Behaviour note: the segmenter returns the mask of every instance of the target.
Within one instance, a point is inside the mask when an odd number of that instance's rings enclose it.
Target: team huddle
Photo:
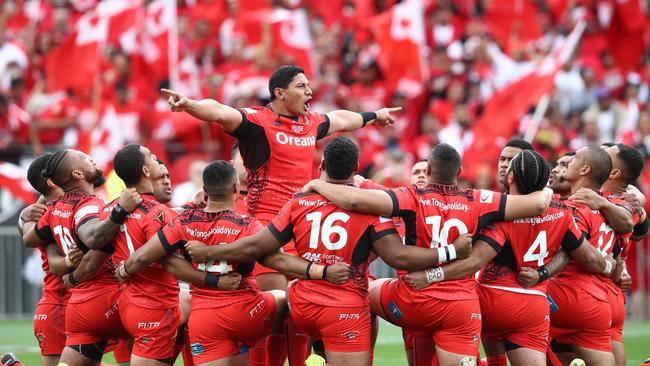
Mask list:
[[[44,365],[99,365],[104,353],[113,350],[120,365],[171,365],[182,352],[184,364],[209,365],[304,365],[312,349],[329,365],[371,365],[378,332],[377,315],[402,328],[409,365],[477,365],[481,341],[491,365],[567,365],[577,357],[591,365],[626,365],[622,336],[625,317],[624,294],[631,282],[624,263],[631,242],[649,231],[643,195],[631,185],[643,170],[643,157],[628,145],[588,146],[559,159],[554,169],[526,141],[514,139],[502,149],[497,175],[504,192],[460,188],[461,156],[451,145],[435,145],[428,159],[412,166],[411,186],[389,189],[356,175],[361,151],[350,138],[336,137],[325,144],[319,179],[309,180],[316,142],[332,134],[392,122],[393,107],[362,113],[340,110],[323,114],[309,111],[312,91],[301,67],[287,65],[276,69],[268,82],[272,101],[268,106],[235,109],[212,100],[193,100],[168,89],[170,108],[219,125],[237,140],[232,162],[217,160],[203,171],[203,192],[183,207],[170,208],[171,184],[168,169],[147,147],[130,143],[115,154],[113,167],[126,186],[116,200],[106,204],[94,194],[104,177],[90,156],[76,150],[62,150],[36,158],[28,170],[28,180],[44,197],[21,213],[19,228],[26,246],[40,249],[46,274],[43,296],[35,311],[34,326]],[[369,273],[369,263],[378,258],[399,271],[396,279],[375,279]]]

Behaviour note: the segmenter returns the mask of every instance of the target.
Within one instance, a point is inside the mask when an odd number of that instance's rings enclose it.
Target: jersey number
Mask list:
[[[454,218],[447,220],[441,228],[441,223],[442,219],[441,216],[429,216],[425,218],[426,225],[432,225],[432,237],[430,245],[431,248],[443,247],[449,245],[448,240],[449,235],[449,231],[453,228],[457,229],[460,236],[469,232],[464,222],[458,219]]]
[[[524,262],[532,262],[537,261],[537,265],[540,267],[544,265],[544,259],[550,254],[547,250],[547,241],[546,230],[541,230],[534,241],[525,254],[523,258]]]
[[[217,273],[222,274],[226,274],[232,271],[233,269],[232,265],[228,264],[227,260],[220,260],[217,265],[213,264],[216,262],[213,260],[211,260],[206,263],[199,263],[197,267],[198,270],[206,272]],[[227,243],[219,243],[219,245],[225,244]]]
[[[134,246],[131,238],[128,232],[125,224],[121,224],[119,228],[121,229],[119,230],[125,234],[125,236],[127,245],[129,252],[129,254],[133,254],[135,250],[134,251]]]
[[[610,226],[605,223],[602,223],[599,229],[599,231],[601,234],[598,239],[598,249],[602,254],[604,256],[608,255],[608,251],[612,246],[615,236],[613,230]],[[609,239],[605,244],[605,237],[609,234]]]
[[[312,250],[318,248],[319,239],[328,250],[338,250],[342,248],[346,245],[348,236],[347,232],[344,227],[335,225],[333,224],[337,221],[341,221],[346,224],[350,217],[350,216],[341,212],[335,212],[328,215],[323,222],[321,227],[322,212],[313,212],[306,215],[306,220],[312,222],[311,229],[309,246]],[[338,234],[338,239],[334,242],[331,241],[331,234]]]
[[[59,237],[59,241],[62,247],[65,254],[68,255],[69,251],[76,243],[73,238],[68,228],[60,225],[54,227],[54,233]]]

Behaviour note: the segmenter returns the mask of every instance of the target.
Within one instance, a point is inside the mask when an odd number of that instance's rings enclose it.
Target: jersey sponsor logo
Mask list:
[[[51,214],[54,216],[60,217],[64,219],[66,219],[70,217],[72,213],[71,211],[62,211],[58,209],[54,209]]]
[[[139,322],[137,326],[138,329],[151,329],[160,327],[160,323],[158,322]]]
[[[299,199],[298,202],[299,205],[309,207],[318,207],[326,205],[331,204],[331,201],[324,201],[320,200],[320,199],[315,201],[311,200],[305,200]]]
[[[420,199],[420,203],[424,206],[433,206],[438,208],[444,211],[451,210],[455,210],[467,212],[469,211],[469,206],[466,204],[458,202],[446,203],[439,201],[435,199]]]
[[[300,124],[296,124],[294,123],[291,128],[293,132],[299,133],[304,131],[304,126]]]
[[[196,229],[191,228],[186,226],[186,232],[191,236],[200,238],[205,239],[213,235],[238,235],[241,230],[237,229],[229,228],[221,226],[217,226],[207,231],[203,231]]]
[[[318,263],[321,259],[322,254],[321,253],[317,253],[307,252],[302,255],[303,259],[304,259],[310,262]]]
[[[494,193],[493,191],[485,190],[480,190],[480,203],[492,203],[493,199]]]
[[[539,216],[523,218],[521,219],[513,220],[514,223],[519,224],[533,224],[531,225],[541,224],[546,222],[550,222],[555,221],[564,217],[564,211],[560,211],[552,214],[547,214],[540,217]]]
[[[381,216],[379,219],[379,222],[382,223],[392,222],[393,221],[392,218],[385,217]],[[396,226],[398,226],[397,224]]]
[[[154,217],[154,221],[155,221],[163,225],[165,224],[165,220],[164,213],[163,211],[159,211]]]
[[[196,342],[191,344],[191,352],[193,356],[197,356],[205,352],[205,351],[203,347],[199,342]]]
[[[316,141],[314,136],[304,137],[298,137],[290,136],[282,132],[277,132],[275,136],[277,141],[281,144],[286,146],[286,144],[294,146],[315,146]]]
[[[256,114],[257,112],[257,110],[250,108],[242,108],[242,110],[243,110],[248,114]]]
[[[142,218],[141,214],[137,213],[130,213],[127,217],[127,218],[136,219],[140,219]]]

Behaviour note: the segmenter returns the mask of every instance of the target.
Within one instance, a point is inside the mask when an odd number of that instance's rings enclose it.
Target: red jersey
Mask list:
[[[373,243],[386,235],[396,233],[391,219],[343,210],[317,193],[300,193],[287,203],[267,227],[274,236],[284,245],[295,238],[295,246],[299,256],[308,261],[326,266],[339,262],[350,263],[351,278],[344,285],[336,285],[323,280],[297,280],[293,287],[301,297],[316,304],[328,306],[349,307],[368,305],[368,261]]]
[[[462,234],[470,233],[474,236],[488,224],[493,221],[502,221],[505,215],[506,195],[498,192],[485,190],[461,189],[455,186],[439,185],[430,185],[421,189],[413,185],[386,191],[391,197],[393,201],[393,216],[403,217],[406,227],[405,245],[415,245],[425,248],[433,248],[449,245]],[[437,282],[419,291],[414,290],[404,282],[401,287],[407,292],[406,296],[427,298],[433,297],[445,300],[477,299],[476,282],[473,275],[461,280]]]
[[[65,305],[68,301],[70,297],[70,293],[59,277],[51,273],[49,267],[48,258],[45,245],[37,248],[39,249],[42,261],[42,269],[45,274],[42,292],[43,292],[41,299],[39,300],[39,304],[52,304]]]
[[[324,114],[309,112],[305,116],[293,117],[278,115],[269,106],[238,109],[242,115],[242,124],[230,134],[238,139],[243,161],[248,173],[247,183],[248,197],[247,203],[249,215],[259,219],[272,220],[285,203],[311,179],[313,158],[317,140],[324,138],[329,130],[329,118]]]
[[[620,245],[618,242],[616,232],[610,227],[605,218],[598,210],[593,210],[585,205],[577,204],[570,199],[565,201],[572,210],[573,215],[579,228],[591,245],[598,249],[604,257],[610,254],[620,252]],[[585,269],[576,260],[571,260],[562,272],[556,277],[559,279],[569,279],[572,285],[580,287],[584,289],[598,299],[607,301],[605,282],[609,278],[603,275],[591,272]]]
[[[215,212],[206,212],[201,209],[188,209],[183,211],[160,230],[157,234],[168,253],[172,253],[179,250],[184,253],[184,246],[187,241],[197,240],[209,245],[226,245],[240,238],[254,234],[262,228],[260,222],[242,216],[230,210]],[[248,299],[259,292],[253,278],[249,273],[244,273],[238,290],[220,290],[200,285],[192,285],[192,309],[218,308],[234,304]],[[217,264],[212,261],[205,263],[192,262],[197,270],[214,273],[219,275],[237,271],[240,263],[222,260]]]
[[[39,237],[46,242],[55,242],[66,255],[74,244],[86,254],[90,249],[78,238],[76,231],[80,226],[92,219],[98,219],[100,212],[104,205],[100,198],[84,193],[69,193],[62,196],[52,204],[38,222],[36,232]],[[118,287],[119,285],[114,277],[115,265],[110,257],[98,271],[96,276],[91,280],[80,283],[71,290],[70,303],[81,303],[104,293],[111,287]],[[110,243],[100,249],[105,252],[112,252],[113,248]]]
[[[235,212],[243,216],[248,216],[248,208],[247,204],[248,196],[246,191],[240,191],[238,198],[235,205]]]
[[[113,244],[115,251],[113,257],[116,262],[126,261],[133,252],[141,247],[176,214],[172,209],[156,200],[152,194],[141,194],[142,201],[138,207],[128,215],[126,220],[120,226],[113,239]],[[160,263],[154,262],[133,276],[126,284],[125,293],[131,302],[142,307],[154,309],[167,309],[178,305],[178,281],[164,269]],[[101,219],[108,218],[118,201],[117,199],[110,203],[102,210]]]
[[[630,207],[619,195],[609,192],[602,192],[602,195],[607,198],[610,202],[627,208],[632,214],[633,222],[633,226],[639,224],[641,218],[638,212]],[[626,233],[617,233],[619,241],[621,248],[621,254],[624,261],[627,257],[627,254],[631,243],[632,231]]]
[[[546,293],[547,282],[543,282],[535,287],[528,289],[521,288],[515,275],[524,267],[538,269],[547,264],[561,247],[566,251],[570,252],[578,248],[582,242],[583,236],[573,218],[571,210],[561,201],[551,201],[549,209],[541,215],[509,221],[505,221],[487,225],[476,239],[484,241],[494,248],[498,254],[481,272],[479,280],[483,285],[513,288],[513,292],[530,293],[534,290]]]

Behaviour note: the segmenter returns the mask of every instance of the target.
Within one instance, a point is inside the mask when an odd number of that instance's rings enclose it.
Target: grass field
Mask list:
[[[13,352],[28,366],[36,366],[40,364],[40,357],[38,347],[33,335],[31,321],[0,321],[0,354],[9,351]],[[375,354],[374,365],[385,366],[391,366],[406,365],[400,329],[382,321]],[[634,322],[628,321],[625,328],[624,339],[628,357],[627,364],[637,366],[650,356],[650,323]],[[114,362],[112,355],[108,355],[104,358],[104,362],[110,363]],[[176,365],[181,365],[180,360]]]

